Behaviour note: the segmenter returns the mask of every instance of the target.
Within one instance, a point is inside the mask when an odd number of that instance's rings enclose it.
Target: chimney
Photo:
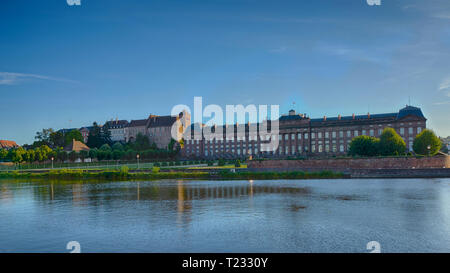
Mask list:
[[[327,117],[325,116],[324,115],[323,120],[326,121]]]
[[[341,120],[341,115],[339,113],[338,118],[338,120]]]
[[[368,119],[370,119],[370,113],[368,113]]]
[[[355,118],[355,114],[353,112],[352,117],[354,121]]]

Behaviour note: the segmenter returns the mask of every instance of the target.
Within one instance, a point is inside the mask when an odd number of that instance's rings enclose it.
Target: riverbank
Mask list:
[[[148,180],[169,179],[205,179],[212,180],[235,179],[244,179],[249,180],[256,179],[261,180],[284,179],[327,179],[346,178],[347,176],[342,173],[329,171],[307,172],[300,171],[278,172],[250,172],[245,171],[239,172],[232,172],[228,170],[223,170],[216,172],[185,172],[181,171],[165,172],[143,171],[142,172],[114,171],[100,171],[78,170],[62,169],[36,173],[34,172],[20,172],[16,171],[8,172],[0,172],[0,179],[87,179],[131,180],[140,180],[144,179]]]

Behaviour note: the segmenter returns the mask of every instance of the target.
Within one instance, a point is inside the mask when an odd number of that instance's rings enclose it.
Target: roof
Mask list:
[[[68,133],[75,130],[79,130],[76,128],[72,128],[68,129],[61,129],[56,132],[60,132],[64,134]]]
[[[20,146],[14,141],[2,140],[1,140],[0,141],[0,148],[15,148]]]
[[[128,127],[135,127],[146,126],[147,124],[147,119],[142,119],[144,120],[132,120],[128,125]]]
[[[64,150],[69,152],[72,151],[79,152],[85,150],[83,151],[88,151],[91,149],[83,143],[74,139],[73,139],[72,143],[65,147]]]
[[[176,122],[177,118],[176,116],[154,116],[149,118],[149,127],[164,127],[171,126]]]
[[[359,115],[355,115],[355,117],[351,116],[343,116],[339,118],[340,117],[326,117],[325,121],[324,118],[319,118],[311,119],[312,123],[316,122],[331,121],[340,121],[338,120],[345,121],[356,120],[383,119],[389,118],[394,119],[397,117],[398,113],[387,113],[383,114],[379,114]]]
[[[107,121],[104,125],[110,128],[122,128],[126,126],[127,124],[128,126],[128,121],[126,120],[115,120],[111,121]]]
[[[408,106],[408,104],[406,107],[401,109],[398,114],[397,119],[400,119],[409,115],[412,115],[417,116],[421,118],[425,118],[420,108],[412,106]]]

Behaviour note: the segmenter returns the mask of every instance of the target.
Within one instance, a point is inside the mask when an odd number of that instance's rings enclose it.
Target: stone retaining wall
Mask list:
[[[316,159],[294,160],[263,160],[261,161],[255,160],[248,163],[248,168],[256,170],[262,170],[266,169],[275,170],[330,170],[337,171],[361,169],[367,170],[374,169],[437,169],[450,168],[450,156],[444,155],[438,155],[433,157],[425,157],[421,158],[409,157],[396,157],[374,158],[340,158]]]

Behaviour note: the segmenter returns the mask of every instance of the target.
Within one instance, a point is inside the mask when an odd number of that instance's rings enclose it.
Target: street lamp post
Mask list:
[[[138,153],[137,155],[136,158],[137,156],[137,160],[138,170],[139,168],[139,160],[140,156]]]
[[[51,157],[52,165],[52,170],[53,168],[54,157]]]
[[[431,147],[430,145],[427,146],[428,156],[430,155],[430,151]]]

